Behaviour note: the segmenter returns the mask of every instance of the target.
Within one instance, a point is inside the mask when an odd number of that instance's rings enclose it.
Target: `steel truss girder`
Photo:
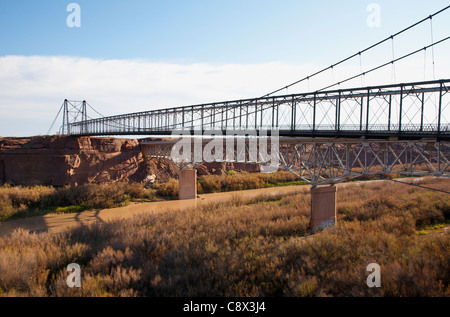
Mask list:
[[[280,153],[282,165],[280,168],[288,171],[314,186],[344,182],[364,175],[395,174],[409,176],[437,176],[450,177],[450,143],[441,141],[417,141],[351,140],[344,141],[336,140],[329,140],[325,142],[315,141],[293,142],[289,144],[280,144]]]
[[[433,140],[404,141],[400,140],[314,139],[304,139],[291,138],[280,140],[276,149],[268,141],[266,153],[276,151],[271,158],[276,158],[279,163],[278,168],[290,172],[313,186],[339,183],[363,176],[386,174],[394,174],[408,176],[433,176],[450,177],[450,142]],[[225,140],[221,143],[223,147],[222,155],[215,162],[236,163],[239,151],[245,151],[245,156],[241,156],[241,162],[256,164],[268,164],[261,161],[261,147],[253,146],[252,141],[247,139],[240,150],[237,142],[233,143],[231,155]],[[141,149],[145,156],[173,160],[172,153],[173,148],[177,141],[165,141],[155,142],[141,142]],[[200,148],[196,148],[192,141],[191,155],[185,162],[174,162],[181,168],[190,165],[198,165],[203,162],[195,159],[195,152],[203,151],[209,140],[204,140],[199,142]]]

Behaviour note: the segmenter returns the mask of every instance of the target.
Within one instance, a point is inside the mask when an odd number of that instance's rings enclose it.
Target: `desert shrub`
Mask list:
[[[203,193],[210,193],[224,191],[234,191],[254,189],[277,185],[281,184],[284,185],[299,181],[297,177],[290,173],[282,171],[264,174],[262,173],[233,173],[226,175],[209,175],[200,177],[198,181],[201,187]]]
[[[435,213],[439,212],[443,215],[449,200],[445,194],[436,194],[431,200],[426,190],[411,191],[407,185],[394,184],[390,186],[345,187],[338,191],[339,209],[347,211],[345,218],[340,215],[338,224],[313,236],[308,235],[310,197],[307,191],[283,196],[262,196],[249,200],[239,196],[227,202],[200,204],[197,209],[170,211],[149,215],[141,215],[125,220],[107,222],[78,228],[56,235],[44,233],[39,235],[21,231],[0,240],[0,287],[6,296],[252,296],[450,296],[450,232],[444,229],[425,235],[417,235],[419,218],[423,222],[440,221]],[[83,287],[77,290],[67,289],[65,268],[70,262],[82,265]],[[367,288],[367,267],[371,263],[379,263],[382,274],[382,288]],[[437,188],[445,188],[449,183],[432,183]],[[364,216],[359,210],[362,206],[370,215]],[[432,213],[422,211],[431,207],[435,208]]]
[[[26,207],[30,208],[43,206],[56,191],[54,188],[50,187],[41,186],[27,187],[17,186],[19,187],[13,187],[3,186],[0,190],[3,194],[3,198],[10,202],[13,208],[17,209],[22,207]]]
[[[348,221],[355,220],[364,221],[376,219],[384,215],[390,214],[400,217],[409,217],[409,213],[413,217],[415,224],[418,228],[437,223],[443,222],[449,219],[450,201],[449,195],[399,184],[395,185],[391,183],[383,183],[383,185],[378,184],[369,186],[348,186],[350,190],[343,193],[338,193],[338,211],[342,219]],[[423,185],[433,185],[433,180],[424,180]],[[435,189],[444,189],[445,185],[443,186],[438,183]],[[378,193],[373,196],[373,192]]]
[[[73,187],[58,188],[41,186],[27,187],[10,187],[6,186],[0,187],[0,220],[6,220],[12,217],[34,215],[42,213],[55,212],[59,213],[68,212],[75,212],[93,208],[108,208],[121,205],[128,202],[132,199],[151,199],[154,194],[154,190],[145,188],[140,184],[116,183],[109,184],[89,184]]]
[[[4,190],[0,190],[0,221],[6,220],[12,216],[16,213],[16,211],[13,206],[12,203],[7,194]]]
[[[423,193],[415,192],[409,200],[405,203],[404,207],[406,210],[410,210],[416,220],[416,224],[419,228],[427,225],[431,225],[435,223],[441,222],[448,218],[448,211],[450,207],[450,197],[444,197],[436,193],[430,191]]]
[[[6,186],[0,187],[0,222],[15,217],[33,216],[51,212],[64,213],[77,212],[88,209],[110,208],[123,205],[134,199],[154,199],[156,195],[168,198],[178,198],[178,181],[171,178],[168,182],[159,184],[156,189],[147,189],[142,184],[125,182],[102,184],[88,184],[72,187],[57,188],[44,186],[22,187],[23,186],[13,187]],[[199,178],[198,185],[198,193],[209,193],[223,191],[234,191],[260,188],[296,180],[292,174],[285,172],[279,172],[271,174],[228,173],[230,175],[211,175]]]
[[[210,193],[220,191],[222,187],[222,182],[220,181],[224,179],[227,178],[223,176],[211,175],[207,175],[209,176],[204,176],[200,178],[199,178],[198,182],[201,186],[203,194],[204,193]]]
[[[178,196],[179,184],[178,180],[173,179],[169,179],[169,181],[168,182],[159,184],[155,193],[159,196],[172,198],[176,198]]]
[[[286,183],[298,181],[298,177],[297,177],[291,173],[284,171],[279,171],[275,173],[261,174],[259,174],[261,178],[262,176],[266,182],[270,184]]]

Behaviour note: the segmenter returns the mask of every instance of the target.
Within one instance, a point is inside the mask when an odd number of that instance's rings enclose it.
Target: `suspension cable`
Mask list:
[[[424,49],[424,81],[426,81],[426,73],[427,57],[427,51],[428,50]]]
[[[261,97],[263,98],[270,96],[283,90],[287,88],[291,87],[308,79],[312,77],[316,76],[341,64],[372,49],[401,34],[421,24],[429,19],[431,20],[433,17],[449,9],[450,9],[450,5],[419,21],[400,31],[370,46],[365,49],[358,52],[334,64],[319,71],[315,73],[283,87],[269,93]]]
[[[86,102],[87,105],[95,112],[102,117],[105,118],[105,116],[100,113],[95,109],[88,103]]]
[[[367,74],[394,63],[401,60],[411,56],[417,54],[417,53],[444,42],[450,39],[450,36],[447,37],[439,41],[417,50],[402,56],[396,59],[381,65],[373,68],[361,74],[356,75],[348,78],[338,83],[333,84],[318,90],[316,91],[319,92],[341,84]]]
[[[362,59],[362,55],[360,54],[359,53],[360,67],[360,73],[363,73]],[[364,86],[364,77],[361,77],[361,86]]]
[[[64,103],[60,108],[57,114],[50,127],[47,133],[47,135],[50,135],[51,131],[53,127],[56,122],[57,118],[58,119],[61,112],[64,106]]]
[[[434,49],[434,45],[432,48],[432,61],[433,73],[433,77],[434,81],[436,79],[435,68],[435,62]],[[431,41],[432,45],[434,43],[433,20],[431,16],[430,16],[431,34]]]
[[[392,76],[391,80],[393,80],[393,83],[396,84],[396,74],[395,63],[392,63]],[[394,43],[394,39],[392,36],[392,60],[395,60],[395,52]]]
[[[423,19],[392,35],[360,51],[332,65],[288,85],[271,92],[261,97],[262,98],[268,97],[276,93],[289,88],[297,84],[307,80],[309,86],[311,78],[316,76],[328,70],[332,70],[337,66],[355,57],[359,56],[361,73],[334,84],[316,91],[321,91],[333,87],[362,76],[362,82],[365,77],[365,75],[388,65],[394,63],[424,50],[425,52],[429,47],[434,48],[434,46],[439,44],[449,39],[450,39],[450,36],[437,42],[434,42],[433,35],[433,30],[431,25],[432,40],[431,44],[423,48],[395,59],[394,43],[393,42],[395,37],[417,26],[430,19],[432,25],[432,18],[449,9],[450,9],[450,5]],[[362,54],[390,40],[392,41],[393,60],[364,72],[362,70]],[[89,107],[99,115],[104,118],[106,118],[91,106],[88,104]],[[125,124],[119,123],[117,124],[126,127],[131,127]],[[433,73],[434,71],[434,49],[433,52]],[[393,75],[395,76],[395,66],[393,66],[394,71]],[[333,73],[333,80],[334,78],[334,71]]]

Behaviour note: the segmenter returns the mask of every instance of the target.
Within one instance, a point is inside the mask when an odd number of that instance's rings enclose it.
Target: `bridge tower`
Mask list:
[[[80,128],[80,134],[86,134],[87,130],[85,123],[88,119],[87,112],[87,103],[84,99],[82,102],[74,101],[70,101],[65,98],[63,105],[63,123],[61,129],[61,133],[64,135],[72,135],[73,131],[72,126],[74,122],[78,122],[78,119],[81,123]],[[81,121],[80,119],[81,114]]]

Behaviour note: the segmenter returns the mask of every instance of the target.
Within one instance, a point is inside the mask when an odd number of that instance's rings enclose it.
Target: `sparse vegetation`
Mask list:
[[[58,188],[42,186],[25,187],[21,186],[0,186],[0,221],[17,218],[35,216],[50,213],[68,213],[79,212],[90,209],[103,209],[126,205],[131,201],[144,201],[153,200],[157,197],[176,199],[178,195],[178,180],[170,179],[164,183],[157,184],[155,189],[146,188],[143,184],[134,183],[88,184],[75,187]],[[207,193],[261,188],[270,186],[299,185],[306,184],[297,180],[294,175],[286,172],[278,172],[273,174],[230,173],[222,176],[211,175],[200,177],[198,184],[198,193]]]
[[[334,228],[325,230],[313,236],[308,235],[310,199],[308,192],[276,197],[261,197],[248,201],[236,196],[230,202],[205,205],[193,210],[174,211],[76,228],[61,234],[34,234],[18,230],[8,238],[0,239],[0,287],[3,296],[450,296],[450,231],[443,228],[450,218],[450,196],[396,183],[378,184],[351,184],[338,191],[339,222]],[[82,268],[82,288],[70,290],[66,285],[68,263],[78,263]],[[381,266],[382,288],[367,288],[367,265],[375,262]],[[421,183],[441,190],[448,188],[448,181],[431,179]],[[424,229],[430,233],[421,234]]]
[[[126,205],[132,201],[136,202],[152,200],[159,198],[178,199],[178,180],[170,178],[167,182],[157,183],[155,188],[151,189],[139,183],[88,184],[75,187],[58,188],[42,186],[25,187],[21,186],[0,186],[0,222],[11,219],[35,216],[51,213],[70,213],[93,209],[103,209],[117,207]],[[271,187],[295,185],[306,185],[305,181],[299,181],[295,175],[284,171],[265,174],[228,171],[227,175],[208,175],[199,177],[197,184],[199,194],[204,194],[217,192],[236,191]],[[374,176],[366,179],[379,179]]]
[[[208,193],[226,191],[235,191],[253,189],[282,185],[293,183],[306,185],[306,182],[299,182],[296,176],[288,172],[283,171],[279,171],[275,173],[244,173],[224,175],[212,175],[204,176],[199,179],[200,188],[199,193]]]
[[[41,186],[27,187],[12,187],[6,186],[0,187],[0,221],[16,218],[32,216],[49,213],[65,213],[78,212],[89,209],[100,209],[121,206],[128,204],[131,200],[144,199],[150,199],[154,198],[155,191],[151,189],[146,189],[141,184],[113,183],[111,184],[90,184],[73,187],[58,188]]]
[[[254,189],[277,186],[296,185],[304,185],[307,183],[299,180],[295,175],[284,171],[279,171],[275,173],[237,173],[230,171],[225,175],[208,175],[199,177],[197,186],[199,194],[230,191],[236,191]],[[169,182],[159,185],[157,191],[157,195],[164,197],[175,198],[178,196],[178,181],[172,178]]]

